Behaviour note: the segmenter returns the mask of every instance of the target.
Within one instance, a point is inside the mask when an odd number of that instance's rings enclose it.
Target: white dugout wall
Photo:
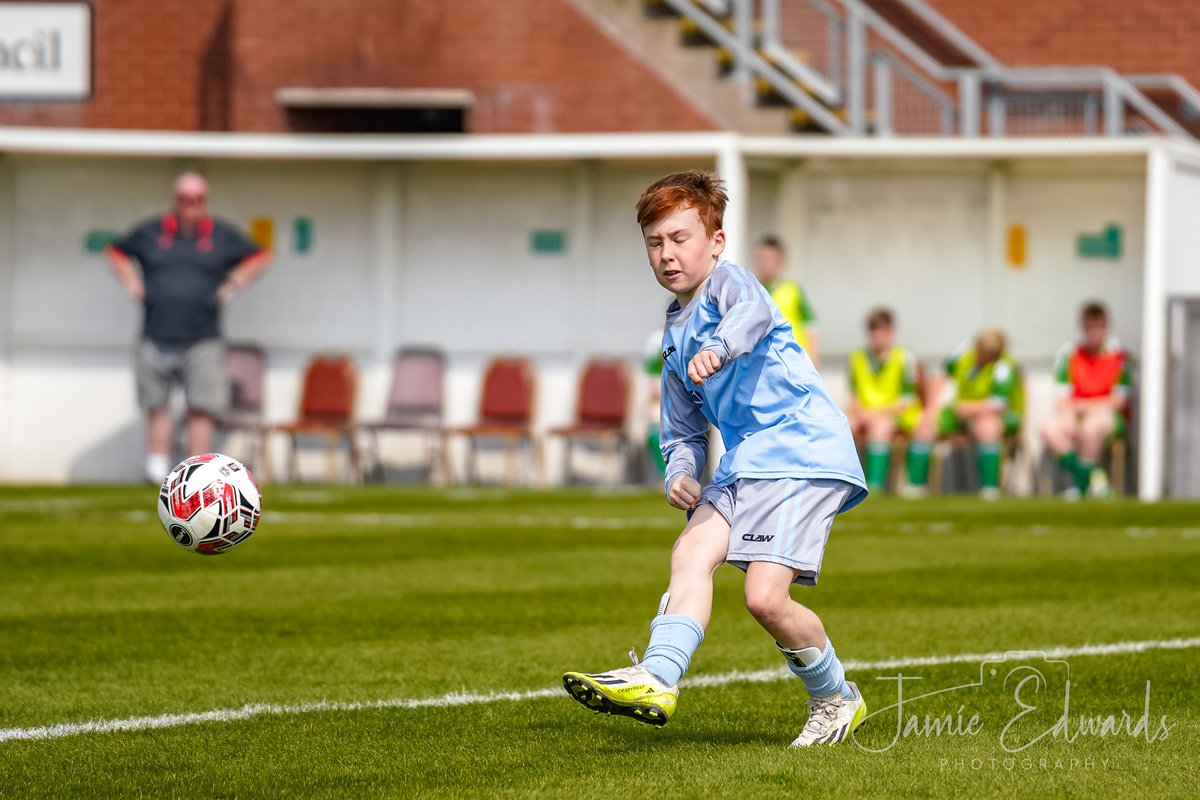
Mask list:
[[[1051,407],[1049,368],[1058,346],[1074,336],[1079,302],[1097,296],[1113,308],[1117,336],[1141,356],[1145,338],[1147,261],[1188,249],[1162,245],[1194,233],[1179,208],[1195,198],[1173,196],[1161,203],[1176,210],[1147,240],[1148,172],[1156,157],[1175,170],[1179,149],[1151,141],[970,141],[838,142],[798,138],[763,140],[726,135],[401,138],[105,133],[0,129],[0,481],[133,481],[140,473],[142,436],[129,362],[141,311],[122,294],[102,258],[82,246],[88,230],[121,229],[168,208],[172,176],[193,167],[210,177],[212,211],[244,227],[256,216],[275,220],[277,256],[271,272],[226,309],[226,336],[264,344],[269,354],[268,418],[283,421],[295,414],[301,366],[317,350],[350,350],[361,366],[360,417],[382,416],[391,352],[405,344],[436,344],[450,356],[448,423],[474,420],[482,364],[497,351],[529,354],[539,366],[539,429],[566,422],[573,412],[576,372],[590,354],[617,354],[636,363],[669,298],[652,280],[633,217],[633,204],[643,187],[668,170],[693,166],[720,170],[736,199],[726,218],[733,256],[744,259],[761,233],[778,231],[790,245],[792,269],[818,305],[825,353],[823,371],[837,395],[845,396],[843,357],[860,342],[862,317],[873,306],[886,303],[898,312],[902,339],[931,364],[984,325],[1002,325],[1030,375],[1030,431]],[[1076,240],[1110,224],[1124,231],[1120,256],[1099,260],[1079,257]],[[1027,260],[1019,269],[1007,261],[1007,236],[1014,225],[1026,230]],[[302,254],[292,246],[290,225],[301,216],[314,222],[313,248]],[[532,243],[536,231],[562,232],[566,242],[561,252],[538,252]]]

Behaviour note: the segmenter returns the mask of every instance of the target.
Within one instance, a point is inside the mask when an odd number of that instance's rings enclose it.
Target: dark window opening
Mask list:
[[[288,126],[295,132],[334,133],[422,133],[437,134],[465,132],[466,113],[464,108],[338,107],[287,108]]]

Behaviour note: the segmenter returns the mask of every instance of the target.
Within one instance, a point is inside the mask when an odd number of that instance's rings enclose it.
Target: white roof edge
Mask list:
[[[1194,169],[1200,169],[1200,143],[1191,142],[1173,139],[1167,141],[1164,146],[1171,158],[1177,162],[1186,164]]]
[[[727,133],[555,134],[438,135],[434,134],[387,135],[361,134],[269,134],[125,131],[84,129],[50,129],[0,126],[0,152],[145,157],[207,157],[230,158],[381,160],[534,160],[714,156],[737,137]]]
[[[1069,138],[1065,137],[1017,138],[964,138],[942,137],[920,138],[834,138],[748,137],[741,140],[742,151],[747,155],[780,157],[937,158],[1089,157],[1102,156],[1145,155],[1162,139],[1155,137],[1119,138]]]
[[[760,137],[724,132],[671,133],[387,135],[331,134],[249,134],[0,127],[0,152],[73,155],[99,155],[141,157],[202,157],[229,158],[379,160],[543,160],[713,157],[732,146],[747,156],[792,158],[823,157],[891,158],[949,158],[1082,157],[1143,155],[1166,140],[1155,137],[1121,138],[852,138],[813,136]],[[1174,141],[1171,146],[1175,152],[1200,154],[1200,146]]]

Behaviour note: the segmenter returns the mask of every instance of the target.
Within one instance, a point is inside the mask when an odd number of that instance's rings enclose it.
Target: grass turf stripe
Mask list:
[[[380,709],[403,709],[436,708],[538,699],[565,695],[564,689],[557,687],[526,691],[502,691],[486,693],[455,692],[433,697],[349,702],[324,701],[292,704],[274,704],[256,703],[234,708],[175,714],[135,717],[117,720],[96,720],[80,723],[61,723],[47,726],[0,729],[0,742],[47,740],[93,733],[107,733],[164,729],[204,723],[222,723],[242,721],[262,716],[285,716],[323,712],[341,712]],[[1132,641],[1016,651],[1058,658],[1132,654],[1154,650],[1190,649],[1200,647],[1200,637]],[[1005,657],[1006,652],[992,652],[889,659],[877,661],[843,661],[846,671],[877,670],[977,662]],[[681,685],[693,688],[714,687],[737,683],[771,682],[791,678],[791,671],[782,668],[753,671],[736,671],[687,679]]]

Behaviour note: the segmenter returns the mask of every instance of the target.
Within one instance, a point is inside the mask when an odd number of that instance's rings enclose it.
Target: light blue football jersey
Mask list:
[[[707,462],[707,434],[710,423],[718,428],[726,449],[711,479],[714,485],[727,485],[739,479],[803,478],[839,479],[856,487],[841,509],[846,510],[859,503],[868,492],[848,421],[832,400],[827,387],[803,349],[798,344],[787,321],[755,277],[743,267],[722,260],[686,308],[675,301],[668,307],[664,332],[661,407],[662,451],[667,461],[666,488],[681,474],[697,479]],[[714,351],[721,360],[722,368],[696,387],[687,375],[687,364],[702,348]]]

